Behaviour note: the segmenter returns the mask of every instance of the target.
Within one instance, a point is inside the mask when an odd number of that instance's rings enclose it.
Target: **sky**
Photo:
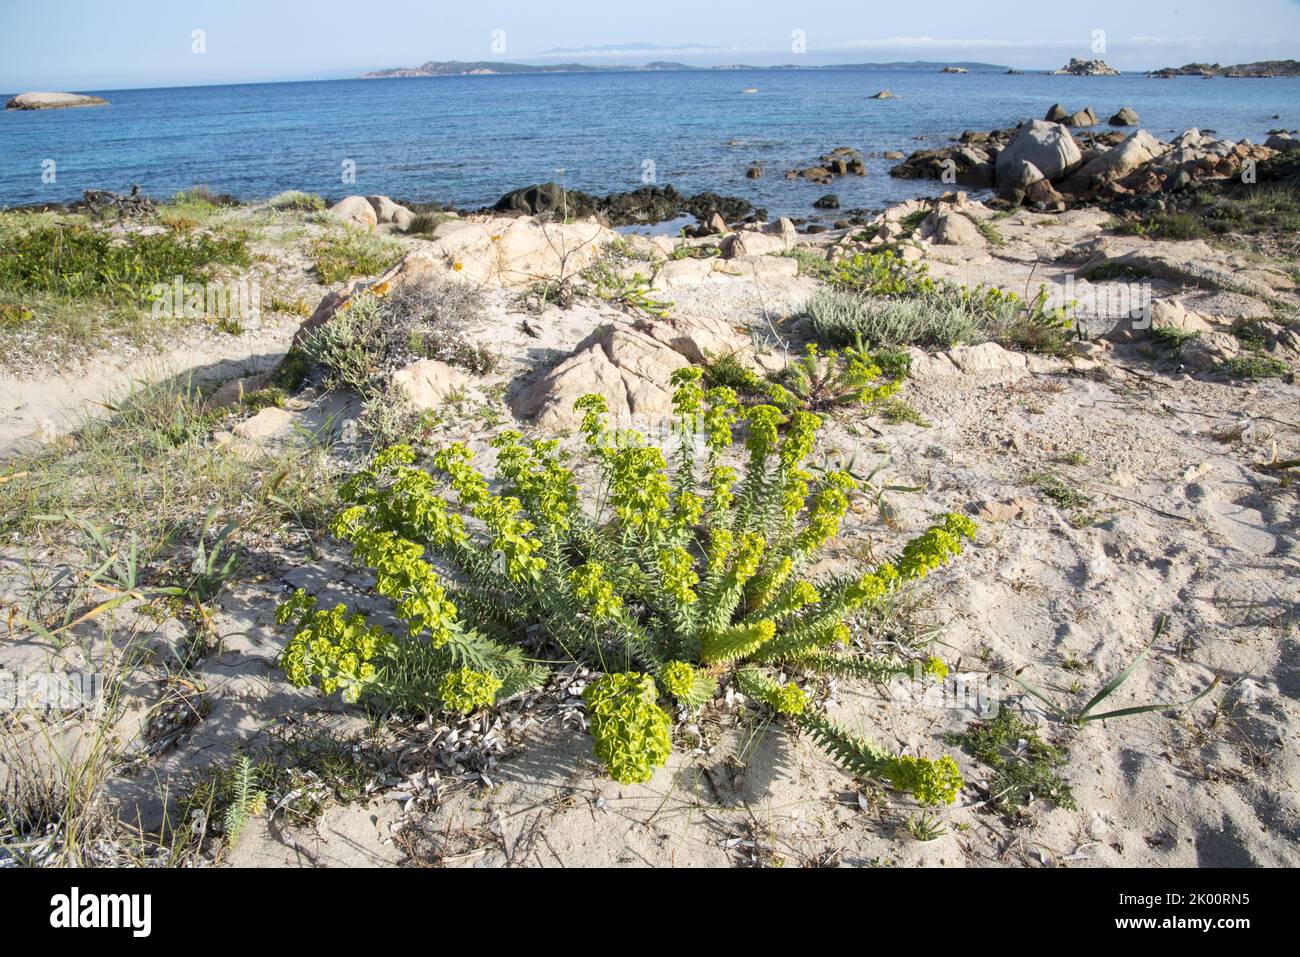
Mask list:
[[[783,0],[513,0],[219,0],[0,0],[0,91],[94,90],[351,77],[372,70],[453,59],[637,64],[651,60],[673,60],[694,65],[874,62],[909,60],[974,61],[1032,69],[1055,69],[1074,57],[1100,56],[1119,69],[1143,70],[1192,62],[1240,63],[1264,59],[1300,59],[1300,0],[1103,0],[1075,3],[927,0],[905,3],[859,0],[817,9]]]

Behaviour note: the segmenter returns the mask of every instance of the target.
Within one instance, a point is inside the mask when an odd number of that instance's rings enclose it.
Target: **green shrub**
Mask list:
[[[914,298],[869,298],[853,293],[830,290],[819,292],[809,302],[805,313],[815,337],[833,344],[847,344],[861,340],[873,346],[895,347],[905,345],[944,349],[980,338],[981,331],[978,314],[959,298],[949,295],[930,295]]]
[[[1044,286],[1032,300],[1025,300],[1013,293],[1005,293],[995,288],[979,286],[972,290],[963,289],[962,294],[968,306],[974,310],[987,337],[1004,346],[1047,355],[1063,355],[1069,352],[1069,343],[1074,333],[1074,325],[1067,307],[1049,307],[1049,292]]]
[[[310,245],[310,255],[317,277],[324,285],[335,285],[360,276],[378,276],[394,266],[403,258],[405,249],[398,241],[350,229],[321,236]]]
[[[455,218],[449,214],[430,211],[415,213],[404,231],[407,235],[431,236],[441,224]]]
[[[797,410],[822,413],[853,405],[873,405],[887,400],[898,390],[910,366],[910,356],[887,351],[876,357],[859,348],[823,352],[816,343],[808,343],[803,356],[793,358],[785,369],[766,377],[731,354],[709,360],[702,376],[708,386],[730,388],[746,405],[770,403],[786,414]],[[888,364],[892,371],[888,375],[881,366]]]
[[[1152,328],[1150,336],[1158,344],[1166,348],[1172,353],[1177,354],[1186,343],[1198,337],[1200,333],[1193,331],[1185,330],[1173,327]]]
[[[1116,231],[1123,233],[1140,236],[1144,238],[1155,238],[1173,241],[1197,239],[1208,236],[1209,232],[1201,218],[1190,213],[1178,211],[1155,213],[1149,219],[1123,223]]]
[[[291,210],[309,212],[316,212],[326,210],[326,202],[321,196],[296,190],[290,190],[277,194],[268,201],[271,207],[278,210]]]
[[[772,403],[786,413],[796,410],[818,413],[829,412],[844,406],[876,404],[892,397],[900,387],[900,380],[885,377],[880,365],[865,351],[850,348],[841,352],[832,350],[823,354],[815,343],[809,343],[804,356],[794,359],[777,379],[778,388],[771,393]]]
[[[431,457],[432,473],[416,466],[416,452],[402,445],[386,450],[345,485],[334,533],[352,545],[354,562],[373,571],[378,593],[392,601],[404,633],[391,635],[344,609],[321,613],[299,594],[280,616],[297,630],[284,659],[292,680],[365,699],[390,687],[389,662],[397,648],[420,647],[446,673],[464,666],[502,681],[497,700],[520,686],[520,659],[467,623],[505,639],[538,630],[569,657],[611,671],[588,694],[597,752],[620,781],[642,781],[667,759],[671,719],[661,703],[666,697],[692,708],[714,696],[720,680],[734,679],[742,691],[805,729],[854,773],[889,781],[927,803],[952,802],[961,784],[954,761],[899,757],[832,724],[795,682],[820,674],[882,676],[910,671],[910,665],[874,659],[851,647],[849,623],[958,555],[975,530],[969,518],[949,514],[890,561],[849,574],[807,578],[821,550],[837,535],[856,482],[840,471],[816,479],[802,467],[815,445],[819,417],[799,410],[787,417],[771,405],[742,410],[730,389],[702,390],[698,367],[673,374],[679,443],[670,470],[665,452],[631,431],[608,432],[604,399],[587,395],[577,402],[588,455],[603,474],[602,492],[587,500],[554,440],[525,443],[518,432],[504,432],[495,439],[497,493],[463,444],[446,446]],[[442,581],[430,563],[434,558],[454,570],[453,585]],[[733,449],[733,428],[745,425],[743,449]],[[464,661],[467,646],[484,649],[473,662]],[[744,465],[727,464],[738,453]]]
[[[1284,377],[1291,372],[1291,368],[1283,361],[1274,357],[1257,353],[1247,353],[1228,360],[1222,367],[1222,371],[1236,378],[1254,381]]]
[[[834,344],[863,343],[895,349],[906,344],[943,350],[959,344],[991,340],[1010,347],[1047,354],[1062,354],[1067,348],[1073,325],[1066,308],[1048,308],[1048,292],[1044,287],[1033,300],[1026,301],[1015,294],[984,286],[960,287],[944,284],[928,286],[924,291],[901,297],[874,297],[836,290],[821,291],[810,300],[803,314],[816,338]]]
[[[120,238],[104,227],[74,224],[38,227],[0,236],[0,287],[19,293],[45,292],[76,298],[104,297],[112,301],[143,305],[149,301],[155,284],[171,284],[178,275],[188,283],[208,283],[219,266],[248,267],[251,259],[244,235],[181,234],[173,232],[149,234],[132,233]]]
[[[493,351],[475,342],[468,331],[485,306],[481,291],[466,284],[430,280],[405,282],[384,295],[368,291],[356,296],[330,320],[305,339],[301,349],[313,361],[325,368],[327,388],[347,388],[367,398],[379,395],[393,372],[419,359],[437,359],[479,374],[490,372],[498,361]]]

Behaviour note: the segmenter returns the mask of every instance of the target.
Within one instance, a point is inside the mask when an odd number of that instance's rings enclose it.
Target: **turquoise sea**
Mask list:
[[[357,192],[472,207],[491,203],[509,189],[549,180],[599,194],[635,189],[650,180],[690,193],[708,190],[746,198],[774,213],[812,217],[814,200],[833,190],[845,209],[881,205],[937,189],[937,184],[900,181],[887,176],[892,162],[871,154],[939,145],[964,131],[1003,127],[1043,114],[1058,100],[1071,110],[1091,105],[1104,120],[1123,105],[1135,108],[1148,132],[1167,138],[1191,126],[1261,142],[1270,128],[1300,128],[1300,80],[1154,79],[1138,76],[1084,78],[978,72],[952,76],[928,69],[703,70],[355,80],[92,92],[111,100],[109,107],[39,112],[0,112],[0,207],[77,199],[87,187],[123,191],[135,183],[157,198],[199,184],[246,199],[264,198],[291,187],[335,197]],[[838,146],[853,146],[870,155],[868,176],[840,178],[831,188],[784,180],[784,173]],[[743,173],[752,160],[766,164],[767,176],[749,181]],[[902,98],[877,102],[869,97],[886,87]],[[347,163],[355,164],[356,183],[342,181]],[[54,182],[42,178],[54,160]]]

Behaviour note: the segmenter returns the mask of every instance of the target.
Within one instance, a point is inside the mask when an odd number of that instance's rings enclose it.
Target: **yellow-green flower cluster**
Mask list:
[[[671,486],[665,471],[666,464],[661,450],[657,447],[634,445],[611,452],[608,457],[611,475],[611,503],[620,522],[628,530],[636,534],[649,535],[668,529],[670,523],[668,516]]]
[[[886,563],[879,566],[873,571],[864,575],[847,589],[846,598],[849,608],[853,610],[877,603],[887,597],[899,578],[898,570],[891,564]]]
[[[699,383],[704,372],[700,367],[691,365],[683,367],[673,372],[669,381],[675,388],[673,399],[674,411],[681,421],[684,428],[693,430],[700,414],[704,409],[705,394]]]
[[[558,442],[554,440],[533,442],[529,447],[520,442],[522,435],[516,431],[506,431],[491,443],[498,451],[498,473],[511,485],[511,490],[529,509],[532,513],[550,527],[560,530],[568,529],[571,512],[577,507],[578,491],[570,470],[564,467],[557,452]]]
[[[438,451],[434,458],[434,465],[449,476],[451,486],[464,506],[485,525],[492,538],[490,547],[504,557],[508,576],[515,583],[539,577],[546,567],[545,561],[535,554],[542,548],[541,543],[531,536],[534,525],[520,516],[523,507],[519,499],[495,497],[489,491],[486,479],[469,464],[473,457],[472,451],[459,442]]]
[[[758,405],[749,409],[746,419],[748,431],[746,439],[746,447],[750,454],[751,466],[759,466],[777,447],[779,426],[785,422],[785,418],[777,408],[767,405]]]
[[[696,669],[684,662],[678,661],[673,661],[663,668],[660,675],[660,681],[666,692],[672,697],[680,701],[691,698],[696,687],[697,677]]]
[[[602,563],[593,561],[574,568],[569,575],[569,582],[577,599],[583,602],[591,615],[599,621],[607,620],[618,615],[622,608],[622,599],[614,593],[613,584],[604,577],[605,568]]]
[[[787,521],[793,521],[804,507],[809,490],[810,483],[813,477],[811,473],[798,468],[791,468],[786,474],[782,487],[782,511]]]
[[[906,580],[920,580],[930,572],[941,567],[963,550],[963,539],[973,540],[976,530],[975,523],[966,516],[950,514],[945,517],[944,525],[932,528],[906,545],[897,565],[898,574]]]
[[[732,489],[738,478],[736,471],[728,466],[717,466],[711,470],[710,481],[710,492],[708,508],[709,514],[716,521],[721,520],[729,511],[734,500]]]
[[[277,620],[281,625],[297,618],[297,628],[281,656],[280,663],[291,683],[299,687],[317,685],[326,696],[341,691],[344,702],[355,703],[366,688],[375,682],[379,674],[375,661],[384,657],[393,648],[394,638],[381,628],[368,625],[364,616],[349,613],[342,603],[329,611],[314,611],[314,602],[300,590],[277,613]]]
[[[953,803],[964,783],[958,767],[952,756],[945,756],[937,760],[907,756],[896,757],[882,772],[898,790],[911,792],[919,803],[928,806]]]
[[[437,693],[444,707],[449,711],[467,715],[480,707],[485,707],[494,703],[497,693],[502,686],[502,681],[489,673],[474,671],[466,666],[445,675],[438,684]]]
[[[694,568],[694,558],[683,548],[675,547],[662,550],[658,556],[657,562],[663,589],[679,606],[693,605],[699,598],[694,589],[699,582],[699,577]]]
[[[604,397],[597,394],[588,394],[579,398],[574,405],[574,410],[583,413],[583,419],[579,429],[586,437],[587,444],[594,449],[599,449],[603,435],[605,417],[608,413],[608,406]]]
[[[844,381],[855,388],[855,400],[865,404],[879,402],[891,397],[898,392],[902,385],[902,381],[888,380],[875,384],[882,375],[882,369],[866,353],[851,349],[844,351],[848,363],[844,373]]]
[[[400,445],[388,448],[377,455],[370,468],[359,471],[340,488],[340,496],[344,502],[365,506],[372,511],[377,525],[393,529],[401,528],[409,538],[430,543],[436,548],[443,549],[464,543],[468,538],[462,517],[450,511],[444,498],[436,491],[433,477],[423,470],[412,466],[416,452],[409,446]]]
[[[351,544],[356,560],[374,570],[376,577],[376,591],[395,602],[395,613],[408,623],[410,636],[416,637],[426,633],[433,646],[438,649],[449,641],[458,627],[456,606],[449,600],[438,576],[423,558],[424,548],[391,532],[375,530],[364,524],[365,508],[355,505],[337,516],[333,530],[335,535]]]
[[[809,508],[805,526],[796,539],[796,550],[807,555],[820,548],[838,533],[841,521],[849,506],[848,493],[858,486],[851,476],[844,472],[835,472],[827,475],[818,491],[814,494]]]
[[[949,674],[949,668],[939,657],[931,656],[922,665],[921,670],[923,674],[937,681],[945,681]]]
[[[767,704],[780,714],[793,717],[803,714],[808,704],[808,698],[805,692],[791,681],[783,685],[778,683],[755,669],[744,669],[738,675],[738,682],[741,690],[751,697]]]
[[[760,565],[767,546],[765,537],[757,532],[748,532],[743,535],[736,552],[735,562],[731,575],[734,585],[744,585],[754,576]]]
[[[776,602],[764,611],[769,617],[778,618],[796,613],[809,606],[818,603],[821,599],[820,594],[814,585],[807,581],[798,581]]]
[[[734,534],[728,529],[724,527],[719,527],[712,530],[706,550],[709,574],[720,574],[725,567],[731,555],[734,545]]]
[[[730,447],[733,441],[732,429],[739,416],[739,402],[734,390],[724,387],[718,387],[707,391],[707,406],[704,416],[704,423],[707,447],[716,455]]]
[[[588,708],[596,755],[605,764],[614,780],[626,784],[649,782],[655,769],[665,763],[671,751],[671,718],[658,704],[655,681],[651,676],[637,673],[617,673],[604,676],[588,688],[584,695]]]
[[[673,518],[673,528],[682,531],[689,531],[698,525],[703,515],[704,507],[704,501],[695,492],[683,491],[678,494],[674,503]]]
[[[816,440],[816,436],[822,421],[817,415],[801,411],[791,413],[788,430],[779,450],[779,461],[784,470],[794,469],[811,454]]]

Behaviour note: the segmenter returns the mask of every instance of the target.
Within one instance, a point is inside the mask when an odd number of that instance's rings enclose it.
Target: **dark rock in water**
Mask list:
[[[1088,107],[1066,118],[1065,125],[1078,128],[1085,128],[1098,125],[1099,119],[1092,108]]]
[[[748,200],[706,192],[691,196],[683,195],[671,186],[647,186],[633,191],[601,197],[576,191],[567,191],[553,182],[512,191],[501,198],[493,208],[496,212],[515,212],[526,215],[553,214],[557,213],[580,217],[597,216],[612,226],[652,224],[690,215],[705,224],[716,214],[727,222],[740,222],[759,213]]]
[[[822,165],[836,175],[866,175],[866,168],[864,159],[858,150],[848,147],[839,147],[820,158]]]
[[[567,202],[567,190],[552,182],[518,189],[506,194],[500,198],[493,208],[499,212],[518,212],[528,215],[537,215],[542,213],[571,210]]]
[[[901,98],[890,90],[886,89],[872,96],[871,99],[879,100],[896,99]]]
[[[963,135],[963,142],[931,150],[924,150],[914,153],[902,163],[889,169],[892,177],[903,179],[936,179],[973,188],[987,188],[993,185],[993,167],[1002,150],[1018,132],[1015,128],[984,133],[969,132]]]
[[[1059,103],[1053,106],[1045,117],[1046,121],[1060,123],[1065,121],[1070,115],[1068,111]]]
[[[755,208],[749,201],[736,197],[723,196],[712,192],[703,192],[693,196],[685,197],[681,210],[673,215],[685,213],[695,216],[700,222],[707,222],[716,214],[728,223],[737,223],[753,218],[765,218],[765,211]]]
[[[814,207],[820,209],[839,209],[841,204],[839,198],[834,194],[827,194],[814,202]]]
[[[1137,113],[1132,109],[1128,107],[1122,107],[1109,121],[1109,125],[1114,126],[1136,126],[1140,124],[1140,119]]]
[[[805,231],[809,234],[817,234],[827,232],[827,226],[820,224],[812,224],[807,226]]]
[[[787,172],[786,179],[808,179],[815,183],[822,185],[829,185],[833,180],[833,175],[830,170],[823,167],[813,167],[801,170],[792,170]]]
[[[750,179],[758,179],[763,177],[765,171],[762,163],[754,162],[746,170],[746,177]]]

